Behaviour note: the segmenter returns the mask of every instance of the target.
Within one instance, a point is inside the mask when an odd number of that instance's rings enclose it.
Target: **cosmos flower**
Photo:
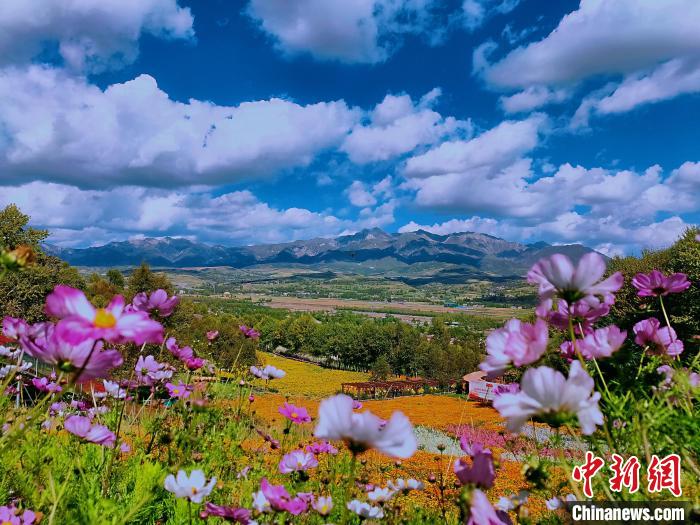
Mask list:
[[[207,331],[206,333],[206,336],[207,340],[211,342],[215,340],[219,335],[219,331],[215,330],[211,331]]]
[[[180,361],[184,361],[193,357],[194,353],[191,347],[187,346],[183,347],[179,347],[174,337],[171,337],[166,340],[165,345],[169,352]]]
[[[395,491],[400,491],[407,492],[413,490],[423,490],[425,487],[424,483],[415,479],[411,478],[408,479],[398,478],[395,482],[390,480],[387,484],[389,488]]]
[[[105,389],[105,394],[116,399],[122,399],[126,397],[127,393],[126,389],[116,382],[105,380],[103,380],[103,385]]]
[[[261,481],[261,492],[269,503],[272,510],[279,511],[287,511],[294,515],[298,515],[304,512],[308,509],[308,503],[302,498],[298,497],[292,498],[283,485],[271,485],[265,477]]]
[[[487,338],[486,342],[487,358],[479,365],[480,369],[491,375],[500,375],[511,362],[516,366],[522,366],[537,361],[546,351],[548,339],[548,328],[546,322],[539,318],[534,324],[524,323],[518,319],[510,319],[504,327],[493,331]]]
[[[196,357],[192,357],[184,360],[184,364],[187,369],[193,371],[197,370],[203,367],[207,362],[202,358]]]
[[[376,507],[372,506],[365,502],[364,502],[355,499],[347,503],[347,508],[352,512],[364,519],[380,519],[384,517],[384,513],[381,507]]]
[[[367,498],[373,503],[384,503],[390,500],[396,492],[387,487],[386,488],[376,487],[367,493]]]
[[[21,335],[25,334],[29,327],[29,324],[23,319],[7,316],[3,318],[2,328],[3,332],[6,337],[16,340]]]
[[[599,328],[585,336],[582,340],[577,343],[577,347],[585,359],[598,359],[611,356],[615,352],[623,345],[627,335],[627,331],[622,331],[615,325],[611,325],[603,328]]]
[[[217,505],[207,502],[203,511],[202,514],[205,518],[211,516],[220,517],[226,521],[239,523],[243,525],[247,525],[251,523],[251,511],[245,508],[229,507]]]
[[[466,525],[505,525],[512,523],[506,512],[495,510],[484,493],[476,488],[471,493],[469,512],[469,518]]]
[[[75,382],[83,382],[91,379],[105,377],[110,370],[121,365],[123,361],[122,357],[118,351],[113,349],[103,350],[103,342],[87,339],[75,344],[65,339],[65,334],[53,329],[47,338],[42,340],[36,339],[30,342],[23,336],[21,340],[21,344],[27,354],[63,372],[70,373],[79,372],[80,376],[75,378]]]
[[[279,463],[279,471],[284,474],[300,471],[305,471],[311,468],[314,468],[318,466],[318,460],[314,454],[297,449],[285,455]]]
[[[42,377],[40,378],[32,378],[31,382],[34,387],[38,390],[44,392],[50,393],[54,393],[61,392],[62,388],[56,383],[51,381],[46,377]]]
[[[135,311],[151,313],[155,312],[161,317],[167,317],[171,315],[181,299],[177,296],[168,297],[166,290],[158,289],[150,294],[150,296],[143,292],[136,294],[133,299],[132,304]]]
[[[261,490],[252,494],[252,505],[253,509],[260,513],[272,512],[272,508],[269,502]]]
[[[600,394],[594,391],[594,382],[578,361],[572,361],[567,380],[563,374],[546,366],[528,369],[522,379],[520,392],[513,394],[501,394],[495,398],[493,405],[507,421],[507,429],[512,432],[519,432],[527,420],[535,416],[540,416],[555,427],[570,416],[577,415],[583,434],[589,435],[595,431],[596,425],[603,424],[603,416],[598,405]]]
[[[0,525],[31,525],[36,523],[36,514],[30,510],[26,510],[20,514],[20,510],[12,506],[0,506]]]
[[[177,476],[169,475],[165,478],[164,488],[175,495],[178,498],[185,498],[194,503],[201,503],[203,499],[211,493],[216,482],[215,476],[207,483],[204,473],[200,470],[192,470],[189,476],[184,470],[179,470]]]
[[[123,297],[119,295],[115,296],[106,308],[95,308],[87,299],[83,292],[65,285],[57,285],[52,293],[47,296],[45,310],[48,315],[62,319],[57,325],[56,330],[60,332],[67,341],[76,344],[88,339],[102,339],[106,341],[118,343],[133,342],[139,345],[145,343],[161,343],[163,338],[163,328],[161,324],[149,318],[145,312],[132,311],[128,313],[124,311],[125,302]]]
[[[322,442],[315,442],[310,444],[305,447],[305,450],[312,453],[316,455],[326,453],[333,455],[338,454],[338,449],[331,444],[327,440]]]
[[[115,434],[109,430],[109,428],[103,425],[93,425],[89,417],[74,415],[68,417],[64,422],[64,428],[69,432],[90,442],[110,448],[114,446],[116,439]]]
[[[241,325],[240,324],[239,329],[243,335],[247,338],[254,339],[258,339],[260,335],[260,333],[253,328],[252,327],[248,327],[245,325]]]
[[[293,423],[300,424],[311,422],[311,418],[308,413],[307,409],[302,407],[298,407],[287,402],[285,402],[284,405],[278,408],[278,412]]]
[[[314,499],[312,504],[312,508],[318,512],[321,516],[325,516],[329,515],[333,508],[333,502],[331,496],[319,496]]]
[[[580,336],[584,336],[592,331],[593,324],[598,320],[608,314],[610,310],[610,306],[600,302],[596,297],[590,297],[586,300],[580,300],[575,302],[570,306],[566,301],[561,299],[557,301],[556,310],[552,311],[552,299],[548,299],[542,302],[536,310],[536,314],[540,317],[545,319],[553,326],[561,330],[568,330],[569,326],[569,320],[571,320],[576,334]]]
[[[151,386],[163,380],[168,379],[172,376],[173,372],[169,368],[166,363],[158,363],[152,355],[149,355],[144,358],[141,354],[138,359],[135,367],[136,377],[141,384]]]
[[[286,374],[286,372],[271,365],[267,365],[262,369],[256,366],[251,366],[250,370],[253,375],[264,380],[277,379],[284,377]]]
[[[185,399],[191,395],[191,390],[190,386],[181,381],[176,385],[169,382],[165,385],[167,390],[170,397],[175,398]]]
[[[560,254],[555,254],[548,258],[544,258],[537,262],[527,274],[528,282],[539,285],[539,294],[541,299],[548,299],[555,296],[566,301],[571,304],[585,298],[594,297],[601,297],[604,304],[612,304],[614,300],[613,293],[619,290],[623,283],[623,277],[621,273],[617,272],[606,279],[601,281],[606,269],[605,261],[598,253],[590,252],[581,257],[576,267],[566,255]]]
[[[464,459],[457,460],[454,465],[454,471],[459,481],[462,485],[473,484],[481,488],[487,489],[492,487],[495,479],[495,474],[492,455],[490,450],[479,447],[474,449],[471,455],[472,461],[470,466]]]
[[[345,441],[353,453],[358,453],[373,448],[389,456],[404,458],[412,457],[417,448],[417,441],[411,424],[407,417],[401,412],[394,412],[386,425],[382,426],[382,420],[368,411],[358,413],[353,411],[353,400],[348,396],[340,394],[322,400],[319,407],[317,424],[314,436],[320,439]]]
[[[658,270],[652,270],[649,274],[640,273],[636,274],[632,281],[633,286],[638,290],[637,295],[642,297],[655,296],[665,296],[671,293],[679,293],[689,288],[691,284],[685,273],[676,273],[666,276]]]
[[[680,355],[684,349],[683,342],[678,339],[675,330],[671,327],[660,327],[660,322],[655,318],[649,318],[638,322],[634,325],[633,330],[635,337],[635,343],[640,346],[649,348],[650,352],[657,355],[662,355],[666,354],[673,357]]]

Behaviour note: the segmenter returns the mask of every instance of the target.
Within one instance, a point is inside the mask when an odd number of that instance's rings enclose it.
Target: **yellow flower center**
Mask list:
[[[321,506],[320,512],[321,514],[325,514],[328,513],[328,506],[329,505],[325,504]]]
[[[13,524],[9,521],[3,521],[0,525],[11,525]]]
[[[103,308],[97,310],[93,323],[95,327],[102,328],[113,328],[116,324],[116,319],[112,313],[108,311]]]
[[[198,494],[196,493],[198,492],[197,488],[193,487],[191,489],[192,495]]]
[[[294,419],[298,417],[298,414],[296,412],[292,412],[291,414],[291,418],[293,418]]]
[[[180,393],[179,389],[173,389],[173,394],[177,395],[178,394]]]

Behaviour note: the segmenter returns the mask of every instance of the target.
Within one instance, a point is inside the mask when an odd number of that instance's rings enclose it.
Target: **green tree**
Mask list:
[[[153,272],[150,268],[148,264],[144,262],[137,268],[133,271],[128,280],[127,291],[130,298],[141,292],[151,292],[159,289],[163,289],[172,295],[174,289],[170,280],[166,274],[162,273]]]
[[[108,282],[118,290],[123,290],[125,286],[125,280],[123,275],[117,268],[112,268],[107,271],[106,276]]]

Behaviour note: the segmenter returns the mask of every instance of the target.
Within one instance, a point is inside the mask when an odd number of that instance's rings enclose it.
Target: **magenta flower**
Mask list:
[[[30,510],[26,510],[20,515],[20,510],[13,506],[0,506],[0,525],[31,525],[36,523],[36,514]]]
[[[516,319],[510,319],[503,328],[494,331],[487,337],[486,344],[487,356],[485,361],[480,364],[479,368],[491,375],[500,375],[511,362],[516,366],[521,366],[535,362],[543,355],[546,350],[548,341],[548,328],[546,322],[540,319],[533,324],[526,323]]]
[[[64,426],[67,431],[87,441],[110,448],[114,447],[116,437],[114,433],[109,430],[109,428],[103,425],[93,425],[89,417],[73,415],[68,417],[64,422]]]
[[[302,407],[298,407],[287,402],[285,402],[284,405],[279,407],[278,412],[292,422],[298,424],[306,423],[311,422],[311,418],[308,413],[307,409]]]
[[[266,478],[261,479],[261,491],[272,509],[276,511],[287,511],[294,515],[298,515],[304,512],[308,509],[308,503],[303,499],[298,497],[292,498],[283,485],[271,485]]]
[[[169,382],[165,385],[167,390],[170,397],[173,398],[185,399],[191,395],[191,387],[181,381],[176,385]]]
[[[181,299],[177,296],[168,297],[166,290],[158,289],[148,296],[145,292],[141,292],[135,295],[132,302],[134,310],[148,313],[155,312],[161,317],[167,317],[171,315]]]
[[[632,283],[638,291],[637,295],[642,297],[651,296],[665,296],[671,293],[679,293],[689,288],[691,284],[685,273],[676,273],[666,276],[658,270],[652,270],[649,274],[639,273],[633,278]]]
[[[556,296],[571,304],[579,300],[593,296],[602,298],[604,304],[612,304],[614,300],[613,293],[619,290],[623,283],[623,277],[621,273],[617,272],[606,279],[601,281],[606,269],[605,261],[599,254],[592,252],[583,256],[576,267],[568,257],[562,254],[556,254],[538,261],[527,274],[528,282],[539,285],[539,292],[541,299],[546,299]]]
[[[538,307],[536,311],[537,315],[547,320],[553,326],[562,330],[568,330],[569,326],[569,319],[572,322],[575,333],[581,336],[591,333],[593,324],[599,319],[609,313],[610,309],[609,305],[601,303],[594,297],[589,297],[588,300],[580,300],[569,306],[567,302],[563,300],[558,300],[556,311],[551,311],[552,300],[548,299],[542,302]]]
[[[353,400],[353,408],[354,410],[358,410],[363,408],[363,404],[361,402],[354,399]]]
[[[635,343],[643,347],[648,347],[651,353],[658,355],[668,355],[674,357],[680,355],[684,349],[683,341],[678,340],[675,330],[671,327],[660,327],[660,322],[655,318],[649,318],[638,322],[634,325],[633,330],[635,334]]]
[[[305,450],[316,455],[324,453],[334,455],[338,453],[338,449],[332,445],[327,441],[320,442],[315,442],[310,444],[305,447]]]
[[[3,332],[5,336],[11,339],[18,339],[22,335],[26,333],[30,325],[23,319],[7,316],[3,319],[2,328]]]
[[[239,328],[242,334],[247,338],[254,339],[258,339],[260,335],[260,333],[253,328],[252,327],[248,327],[245,325],[240,325]]]
[[[204,511],[201,513],[202,517],[206,518],[210,516],[220,517],[226,521],[239,523],[243,525],[248,525],[251,521],[251,511],[245,508],[229,507],[217,505],[207,502]]]
[[[192,371],[198,370],[204,366],[206,362],[203,358],[196,357],[192,357],[184,360],[184,364],[186,368]]]
[[[168,379],[172,376],[172,371],[168,365],[164,363],[158,363],[152,355],[144,357],[140,355],[135,367],[136,377],[141,384],[151,386],[163,380]]]
[[[88,339],[75,344],[65,340],[64,335],[56,330],[49,330],[45,339],[35,339],[31,341],[23,336],[20,341],[26,353],[59,370],[68,373],[79,372],[80,376],[75,378],[75,382],[83,382],[91,379],[106,377],[110,370],[121,365],[123,361],[122,357],[118,351],[113,349],[103,350],[103,342]]]
[[[596,359],[609,357],[623,345],[627,335],[627,331],[621,331],[616,325],[611,325],[606,327],[598,329],[584,337],[585,338],[577,343],[577,347],[585,359]]]
[[[206,334],[206,338],[211,342],[215,340],[219,335],[219,331],[213,330],[215,331],[207,331]]]
[[[38,390],[43,392],[52,393],[57,393],[62,391],[62,388],[56,383],[51,381],[46,377],[42,377],[40,378],[32,378],[31,382],[34,387]]]
[[[302,451],[297,449],[285,455],[279,463],[279,471],[284,474],[300,471],[305,471],[311,468],[314,468],[318,466],[318,461],[314,454]]]
[[[469,513],[469,518],[466,525],[509,525],[512,523],[506,512],[495,510],[484,493],[476,488],[471,494]]]
[[[187,346],[183,347],[179,347],[174,337],[171,337],[166,340],[165,345],[169,352],[180,361],[184,361],[188,359],[193,357],[194,353],[191,347]]]
[[[464,459],[457,460],[454,465],[454,471],[459,481],[462,485],[473,484],[481,488],[487,489],[492,487],[495,479],[495,472],[493,462],[492,454],[489,449],[481,449],[471,454],[472,462],[470,466]]]
[[[163,327],[157,322],[150,319],[146,313],[137,311],[129,312],[124,311],[124,298],[119,295],[115,296],[106,308],[96,309],[87,299],[83,292],[65,285],[57,285],[52,293],[47,297],[45,310],[48,315],[62,319],[55,328],[62,333],[65,340],[76,344],[88,339],[103,339],[110,342],[123,343],[132,341],[139,345],[145,343],[161,343],[163,338]]]

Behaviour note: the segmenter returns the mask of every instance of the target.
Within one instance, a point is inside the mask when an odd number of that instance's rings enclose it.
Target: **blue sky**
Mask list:
[[[478,231],[517,241],[581,242],[612,255],[667,245],[700,217],[700,162],[697,126],[700,116],[700,4],[692,0],[595,0],[548,2],[529,0],[198,0],[84,1],[78,4],[32,0],[7,0],[0,8],[0,206],[13,201],[53,234],[50,241],[67,246],[83,246],[146,236],[178,236],[231,245],[337,235],[376,226],[392,232],[423,228],[439,233]]]

